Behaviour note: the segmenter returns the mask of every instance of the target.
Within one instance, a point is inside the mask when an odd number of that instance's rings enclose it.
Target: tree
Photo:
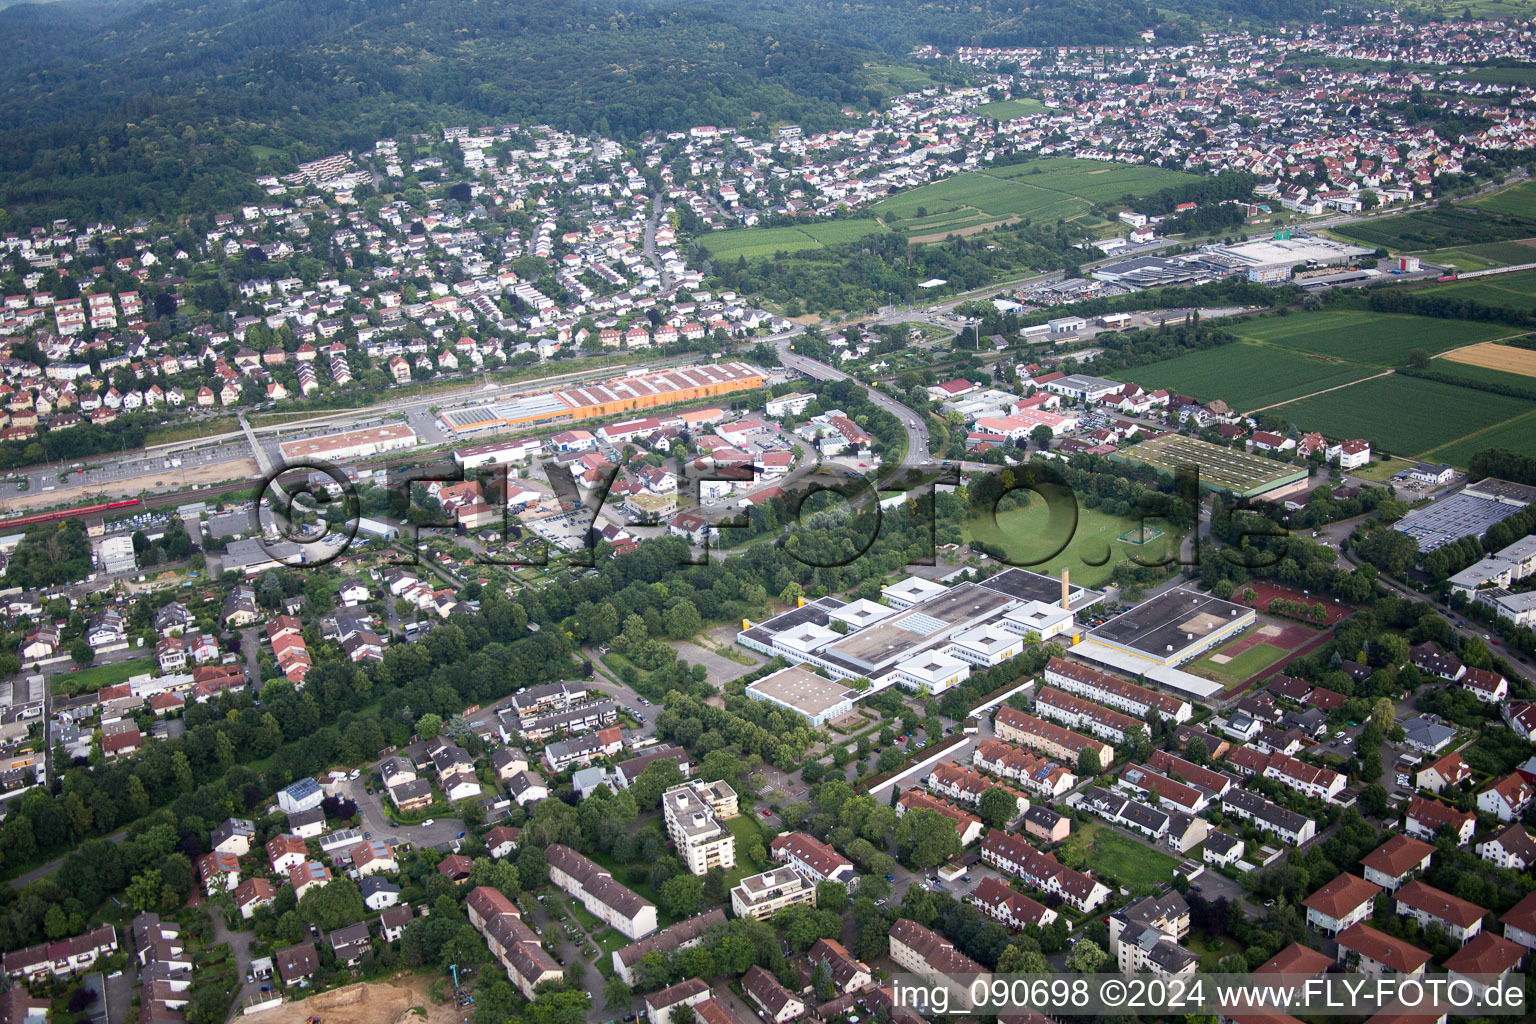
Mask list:
[[[1202,736],[1190,737],[1186,750],[1187,758],[1193,763],[1202,765],[1209,761],[1210,754],[1208,744]]]
[[[827,880],[819,882],[816,887],[816,906],[820,909],[841,913],[847,905],[848,900],[847,887],[841,883]]]
[[[1097,776],[1102,770],[1101,760],[1098,751],[1090,747],[1083,750],[1080,754],[1078,760],[1078,771],[1080,776],[1087,778]]]
[[[443,720],[440,715],[433,713],[428,713],[421,716],[416,723],[416,731],[422,741],[430,741],[436,738],[442,732]]]
[[[328,931],[362,920],[367,910],[357,885],[348,878],[334,878],[328,883],[310,888],[298,901],[297,909],[302,920],[315,926],[323,931]]]
[[[632,1005],[633,993],[629,986],[624,983],[622,979],[615,975],[609,978],[604,987],[604,1008],[610,1011],[626,1010]]]
[[[978,805],[977,815],[988,827],[1002,828],[1018,814],[1017,798],[1001,787],[993,786],[983,793]]]
[[[677,874],[663,883],[658,890],[658,906],[667,913],[678,918],[688,917],[698,913],[702,907],[703,897],[703,882],[701,878],[690,874]]]
[[[1379,818],[1385,818],[1391,810],[1387,791],[1379,784],[1374,782],[1362,788],[1359,799],[1360,811],[1367,816]]]
[[[907,862],[920,869],[930,869],[963,852],[954,823],[936,811],[928,809],[918,809],[907,812],[901,819],[895,831],[895,837],[898,848]]]
[[[669,758],[656,760],[646,767],[629,788],[639,809],[643,811],[650,811],[659,807],[661,796],[666,790],[683,782],[684,778],[676,762]]]
[[[1048,446],[1049,441],[1054,437],[1054,433],[1051,427],[1042,424],[1037,426],[1030,431],[1030,438],[1034,440],[1039,448],[1044,449]]]
[[[87,667],[94,661],[95,653],[94,649],[82,638],[75,641],[70,648],[70,655],[75,664],[80,667]]]
[[[1101,973],[1109,963],[1110,959],[1108,955],[1096,942],[1085,938],[1078,942],[1066,958],[1065,965],[1069,970],[1082,974]]]

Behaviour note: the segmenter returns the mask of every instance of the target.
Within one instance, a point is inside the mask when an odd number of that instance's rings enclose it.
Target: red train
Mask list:
[[[134,507],[143,503],[139,497],[72,509],[61,510],[18,517],[0,518],[0,528],[24,527],[36,524],[96,514],[103,514]]]

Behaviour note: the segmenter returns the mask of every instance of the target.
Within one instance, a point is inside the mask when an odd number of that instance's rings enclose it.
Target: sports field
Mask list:
[[[1377,373],[1377,369],[1320,355],[1297,352],[1279,346],[1245,341],[1196,352],[1123,372],[1122,377],[1150,389],[1164,388],[1208,400],[1220,398],[1236,409],[1246,411],[1293,399]]]
[[[1050,511],[1043,499],[1035,496],[1027,506],[1004,510],[995,517],[983,516],[969,520],[964,527],[964,538],[1001,547],[1015,564],[1054,577],[1064,568],[1069,570],[1073,581],[1094,589],[1108,583],[1115,566],[1134,556],[1144,563],[1156,563],[1175,555],[1183,535],[1169,532],[1165,523],[1153,521],[1152,527],[1165,529],[1165,533],[1141,546],[1120,541],[1118,537],[1141,526],[1140,518],[1114,516],[1079,505],[1075,530],[1050,524]],[[1044,558],[1062,546],[1064,539],[1067,545],[1060,553]]]
[[[1286,349],[1322,355],[1369,366],[1394,367],[1406,365],[1410,353],[1418,347],[1432,353],[1519,333],[1514,329],[1503,325],[1350,310],[1333,310],[1283,317],[1275,316],[1240,322],[1229,328],[1237,337],[1273,344]]]
[[[977,115],[1002,120],[1009,120],[1041,112],[1046,106],[1038,100],[1029,98],[990,102],[973,108],[970,112]]]
[[[1373,446],[1397,454],[1420,456],[1532,410],[1531,401],[1463,388],[1443,383],[1395,374],[1362,381],[1337,391],[1292,402],[1272,410],[1293,423],[1333,438],[1366,438]],[[1466,466],[1466,457],[1452,464]],[[1442,453],[1435,458],[1453,461]]]
[[[1507,306],[1522,309],[1536,309],[1536,271],[1522,271],[1513,273],[1431,285],[1421,290],[1426,294],[1443,294],[1495,306]],[[1536,248],[1518,245],[1526,254],[1525,262],[1536,262]]]
[[[1173,475],[1181,465],[1198,465],[1201,486],[1227,491],[1241,495],[1259,493],[1283,483],[1305,478],[1306,470],[1244,451],[1174,434],[1167,434],[1122,449],[1111,456],[1112,460],[1145,464]]]
[[[1216,652],[1199,659],[1189,665],[1188,669],[1191,673],[1223,683],[1228,688],[1238,685],[1272,665],[1288,654],[1284,649],[1262,642],[1250,646],[1239,653],[1232,655]]]
[[[1444,354],[1442,360],[1494,371],[1528,377],[1536,377],[1536,350],[1498,344],[1489,342],[1459,349]]]

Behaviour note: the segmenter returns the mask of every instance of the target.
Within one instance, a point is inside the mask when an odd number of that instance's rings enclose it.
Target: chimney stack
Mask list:
[[[1070,610],[1069,603],[1069,568],[1063,567],[1061,575],[1061,606],[1063,610]]]

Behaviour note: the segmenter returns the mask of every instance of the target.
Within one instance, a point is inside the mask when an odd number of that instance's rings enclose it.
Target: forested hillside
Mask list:
[[[23,18],[47,20],[47,7],[28,6],[0,12],[0,53],[8,70],[0,81],[0,165],[7,206],[41,203],[85,215],[225,207],[248,194],[248,177],[269,147],[300,158],[368,146],[381,136],[463,118],[544,120],[565,128],[629,137],[645,131],[705,124],[747,125],[756,117],[824,125],[840,118],[843,104],[868,105],[879,98],[863,86],[861,53],[801,36],[747,29],[708,12],[620,11],[594,4],[551,0],[464,2],[409,0],[385,5],[354,0],[238,0],[232,3],[154,0],[135,11],[52,46],[30,46],[9,28]]]
[[[793,121],[812,128],[845,122],[844,108],[869,109],[881,101],[863,66],[881,53],[903,53],[915,43],[1131,42],[1150,24],[1165,35],[1186,31],[1140,0],[985,0],[965,6],[914,0],[830,4],[798,0],[474,0],[398,0],[389,4],[346,0],[61,0],[46,4],[17,4],[0,12],[0,199],[13,214],[112,217],[222,209],[255,197],[250,176],[336,151],[367,148],[379,137],[461,120],[535,120],[621,138],[709,123],[745,127],[755,122]],[[1261,0],[1276,15],[1311,16],[1318,0]],[[1217,11],[1236,0],[1184,0],[1195,12]]]

